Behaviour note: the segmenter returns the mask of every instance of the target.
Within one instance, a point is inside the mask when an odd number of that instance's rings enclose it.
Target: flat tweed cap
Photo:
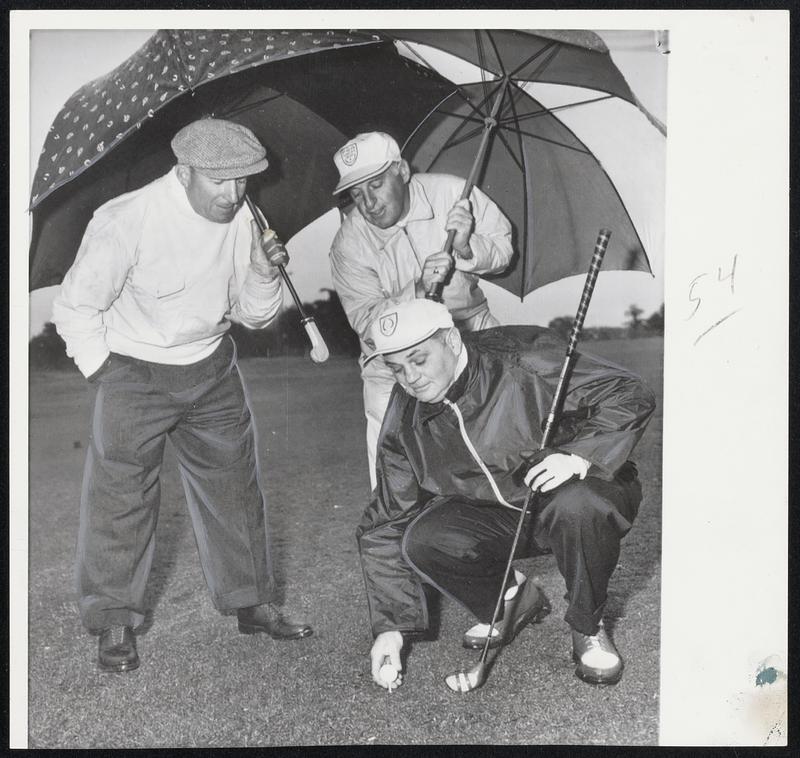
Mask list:
[[[214,179],[234,179],[258,173],[266,169],[268,165],[265,148],[261,144],[251,130],[244,126],[227,120],[205,118],[193,122],[181,129],[172,140],[171,146],[179,163],[191,166],[204,175]]]

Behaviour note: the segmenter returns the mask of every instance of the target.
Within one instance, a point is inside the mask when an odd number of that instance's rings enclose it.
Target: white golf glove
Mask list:
[[[530,469],[524,479],[525,484],[535,491],[545,493],[552,490],[576,476],[581,480],[585,478],[590,467],[590,462],[574,454],[552,453]]]
[[[370,652],[372,677],[376,684],[387,689],[392,689],[402,685],[401,663],[400,654],[403,644],[402,632],[396,631],[381,632],[376,638]],[[381,676],[380,671],[384,663],[391,666],[398,672],[395,682],[388,682]]]

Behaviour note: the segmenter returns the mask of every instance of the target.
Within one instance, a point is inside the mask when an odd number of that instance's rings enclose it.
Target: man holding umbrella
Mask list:
[[[398,143],[383,131],[358,134],[336,153],[333,160],[341,176],[333,194],[348,191],[356,207],[345,219],[331,246],[330,258],[333,282],[351,325],[361,339],[365,414],[367,418],[367,441],[371,486],[375,486],[375,451],[380,427],[394,382],[392,374],[381,359],[366,363],[364,357],[371,352],[365,341],[370,324],[387,305],[421,298],[438,285],[443,284],[442,297],[458,328],[465,332],[489,328],[500,324],[490,312],[477,276],[504,270],[512,258],[511,225],[493,201],[475,187],[468,199],[460,200],[465,180],[445,174],[412,174],[408,162],[402,159]],[[453,257],[443,250],[449,231],[454,231]]]
[[[509,643],[525,625],[546,615],[550,604],[535,583],[516,570],[503,582],[521,507],[529,488],[538,493],[524,523],[516,558],[552,551],[566,585],[567,612],[577,676],[593,684],[613,684],[621,678],[623,661],[601,623],[609,581],[617,563],[621,540],[630,528],[643,495],[634,464],[627,460],[654,410],[654,395],[637,376],[600,359],[578,354],[554,440],[534,454],[543,439],[542,427],[556,392],[564,350],[561,342],[550,330],[533,326],[505,326],[462,336],[445,305],[419,298],[386,307],[373,323],[368,336],[374,348],[367,362],[381,356],[397,380],[381,430],[377,459],[377,486],[356,530],[374,641],[371,652],[372,679],[383,687],[398,684],[404,638],[423,634],[429,625],[424,583],[464,605],[480,622],[465,633],[462,644],[469,648],[497,647]],[[501,612],[490,636],[490,626],[496,604]]]
[[[260,486],[254,428],[246,391],[237,368],[236,348],[228,332],[231,321],[262,329],[278,314],[283,298],[278,266],[288,261],[284,246],[263,236],[243,205],[247,177],[267,169],[266,151],[249,129],[227,120],[199,119],[180,130],[171,142],[178,163],[168,173],[138,190],[112,200],[96,210],[54,305],[53,319],[71,357],[88,380],[92,395],[92,420],[81,501],[76,579],[82,623],[99,637],[98,664],[103,671],[129,671],[139,666],[134,628],[144,622],[144,594],[153,555],[160,494],[159,475],[167,436],[171,440],[177,457],[204,574],[215,606],[221,611],[236,611],[240,633],[264,632],[276,639],[298,639],[312,634],[310,626],[286,621],[274,605],[275,586],[268,539],[266,506]]]

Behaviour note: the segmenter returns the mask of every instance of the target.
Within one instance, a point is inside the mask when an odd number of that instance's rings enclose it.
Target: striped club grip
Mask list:
[[[576,350],[579,337],[589,305],[591,301],[596,282],[612,231],[605,229],[601,229],[597,238],[592,259],[589,268],[575,319],[568,340],[568,354],[572,354]]]

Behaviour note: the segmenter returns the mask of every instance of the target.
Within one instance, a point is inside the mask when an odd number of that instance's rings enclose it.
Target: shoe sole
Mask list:
[[[604,685],[608,686],[617,684],[621,679],[623,674],[624,666],[623,664],[615,674],[606,675],[599,673],[591,673],[582,669],[579,658],[573,653],[573,662],[577,664],[574,672],[576,677],[587,683],[595,685]]]
[[[275,640],[281,641],[286,640],[295,640],[305,638],[311,636],[314,630],[310,630],[291,635],[274,635],[267,630],[260,626],[244,624],[242,622],[238,622],[238,631],[242,634],[250,635],[262,633],[266,634]]]
[[[500,634],[489,643],[489,649],[493,649],[504,646],[512,642],[521,630],[528,624],[536,624],[542,622],[551,611],[550,603],[545,598],[543,605],[538,608],[533,608],[527,613],[518,618],[513,626],[512,633],[507,639]],[[485,638],[479,641],[476,637],[475,642],[462,640],[462,646],[467,649],[477,650],[482,649],[486,645]]]
[[[137,659],[135,662],[124,662],[119,664],[113,665],[104,664],[98,661],[98,668],[103,673],[122,673],[132,671],[139,668],[140,663]]]

